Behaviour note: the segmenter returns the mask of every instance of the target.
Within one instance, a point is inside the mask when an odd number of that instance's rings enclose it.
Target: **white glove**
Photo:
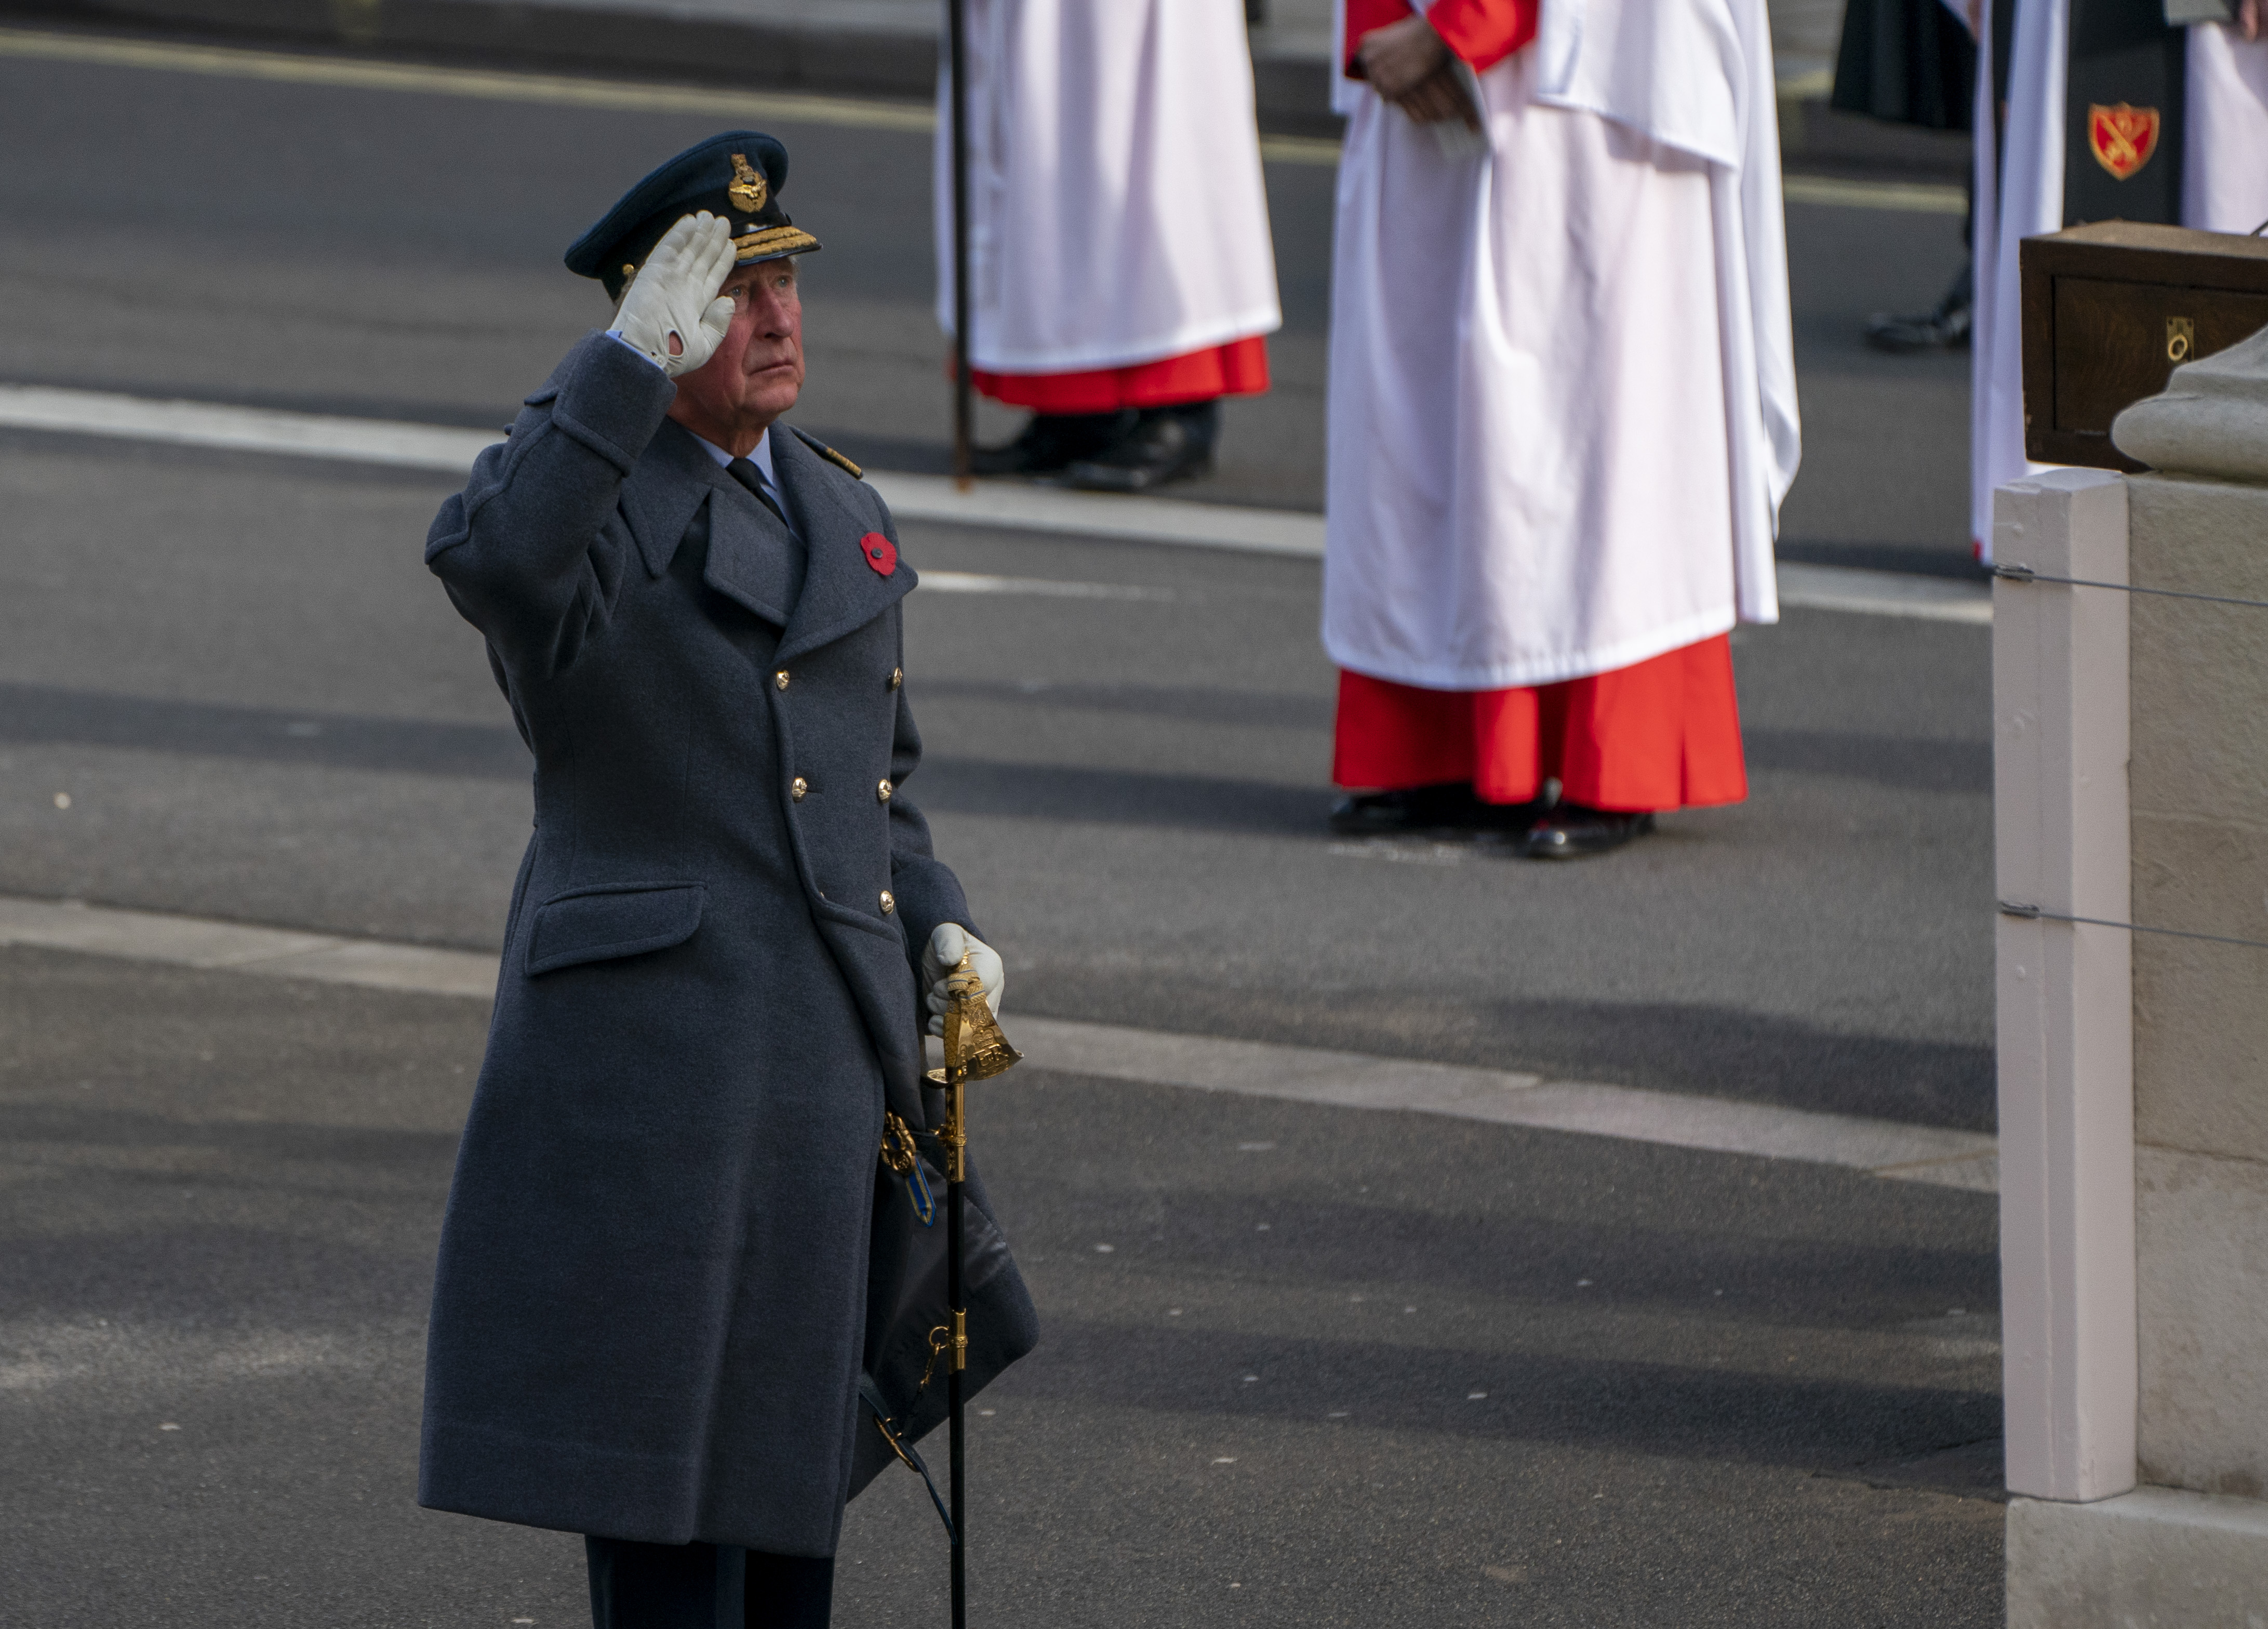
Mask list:
[[[729,222],[704,211],[681,218],[669,228],[630,283],[618,311],[615,331],[674,379],[705,365],[725,336],[735,310],[733,300],[718,295],[735,262]]]
[[[960,925],[948,923],[938,926],[922,953],[922,976],[928,991],[926,1004],[931,1015],[927,1023],[927,1034],[939,1036],[943,1035],[943,1015],[951,1001],[946,988],[946,978],[956,969],[964,952],[968,955],[971,969],[978,977],[988,1005],[997,1018],[1005,985],[1005,967],[998,953]]]

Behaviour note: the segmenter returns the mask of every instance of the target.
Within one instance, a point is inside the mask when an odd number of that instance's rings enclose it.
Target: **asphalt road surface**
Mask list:
[[[1527,1131],[1108,1084],[1025,1071],[989,1091],[976,1135],[1049,1330],[976,1424],[980,1623],[1996,1624],[1999,1618],[1996,1269],[1992,1198],[1817,1168]],[[1454,844],[1336,843],[1324,834],[1332,675],[1315,645],[1316,568],[1301,561],[909,525],[914,566],[1086,586],[1079,593],[917,593],[909,603],[909,684],[932,756],[909,785],[1011,967],[1008,1028],[1019,1012],[1451,1061],[1975,1129],[1992,1124],[1988,638],[1980,628],[1808,611],[1736,637],[1754,793],[1605,861],[1548,868]],[[573,1541],[413,1509],[418,1367],[432,1242],[485,1015],[475,1005],[12,950],[0,972],[0,1621],[29,1625],[571,1624],[584,1610]],[[493,946],[528,817],[526,761],[479,651],[418,560],[446,477],[18,432],[0,435],[0,889],[446,944]],[[0,57],[0,379],[495,426],[603,308],[556,257],[625,183],[715,121]],[[1854,338],[1869,309],[1928,303],[1959,252],[1957,220],[1845,209],[1790,211],[1808,437],[1789,552],[1954,571],[1965,554],[1962,364],[1870,357]],[[780,123],[796,159],[787,206],[826,240],[807,288],[813,382],[799,422],[884,467],[935,468],[945,409],[929,297],[926,139],[902,130]],[[1270,167],[1288,321],[1271,398],[1235,407],[1217,498],[1312,506],[1317,500],[1329,170]],[[939,1618],[943,1547],[911,1478],[887,1478],[850,1515],[837,1621],[881,1625]]]

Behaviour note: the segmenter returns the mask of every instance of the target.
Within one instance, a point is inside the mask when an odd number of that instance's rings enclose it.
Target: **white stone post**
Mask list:
[[[2137,1406],[2131,942],[2123,926],[2130,912],[2128,597],[2113,590],[2001,579],[1994,594],[1994,724],[1997,887],[2003,910],[1997,934],[1999,1169],[2007,1485],[2014,1492],[2068,1502],[2100,1500],[2134,1486]],[[2124,481],[2103,471],[2063,469],[2001,488],[1995,495],[1993,558],[2001,568],[2028,568],[2041,577],[2125,582],[2128,508]],[[2004,914],[2012,904],[2040,912],[2032,918]]]

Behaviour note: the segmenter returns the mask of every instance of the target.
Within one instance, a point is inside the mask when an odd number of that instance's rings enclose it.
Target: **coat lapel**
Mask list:
[[[788,505],[807,543],[808,562],[802,592],[789,617],[777,655],[783,660],[819,647],[873,620],[914,588],[917,579],[912,568],[900,559],[887,576],[873,568],[860,540],[874,527],[838,497],[834,488],[843,476],[790,431],[771,436],[773,464]]]
[[[708,586],[783,630],[789,624],[797,599],[797,544],[786,533],[777,514],[709,460],[714,490],[709,504],[709,548],[704,579]]]
[[[651,576],[665,573],[706,502],[708,549],[703,578],[708,586],[775,626],[786,627],[796,601],[793,544],[774,513],[730,476],[688,431],[666,420],[622,490],[621,505]]]
[[[659,577],[666,571],[692,519],[723,474],[689,433],[674,421],[665,420],[622,487],[619,502],[651,577]]]

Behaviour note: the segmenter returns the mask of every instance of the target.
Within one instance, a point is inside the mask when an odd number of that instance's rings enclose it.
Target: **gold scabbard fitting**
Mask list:
[[[966,1134],[961,1086],[956,1080],[948,1088],[948,1106],[946,1120],[937,1134],[944,1155],[948,1180],[957,1183],[966,1180],[965,1159]]]
[[[956,1371],[965,1370],[968,1342],[966,1333],[965,1311],[956,1309],[953,1313],[953,1368]]]
[[[881,1157],[884,1163],[894,1174],[901,1177],[912,1175],[916,1168],[919,1153],[913,1134],[904,1119],[893,1111],[886,1111]]]

